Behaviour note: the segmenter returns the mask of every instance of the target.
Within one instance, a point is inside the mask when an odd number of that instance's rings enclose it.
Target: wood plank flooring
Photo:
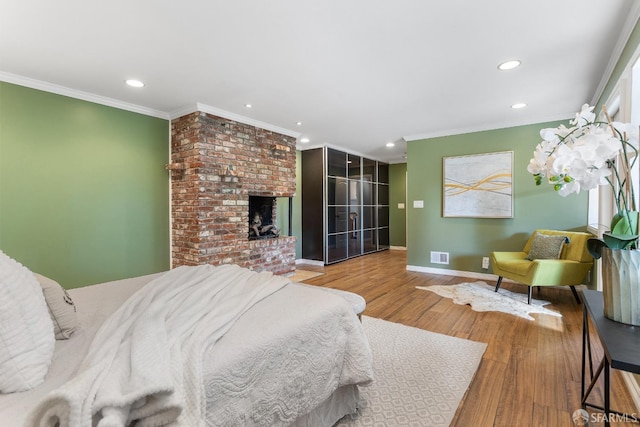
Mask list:
[[[539,293],[534,290],[534,297],[553,302],[547,308],[562,313],[562,318],[534,313],[535,322],[499,312],[478,313],[465,306],[458,305],[431,292],[415,289],[415,286],[446,285],[477,281],[473,279],[406,271],[406,251],[389,250],[322,267],[302,267],[309,270],[324,271],[324,275],[304,281],[305,283],[350,291],[362,295],[367,301],[365,315],[445,334],[486,343],[488,346],[478,370],[451,424],[457,427],[480,426],[573,426],[572,415],[580,406],[582,330],[582,306],[577,304],[569,288],[545,288]],[[630,413],[638,413],[618,371],[612,371],[612,408]],[[602,378],[592,394],[591,402],[602,405]],[[527,289],[524,285],[505,283],[501,287],[515,292],[526,293]],[[597,339],[594,335],[591,342],[595,344],[595,359],[599,361],[603,353]],[[634,425],[627,423],[611,423],[615,426]]]

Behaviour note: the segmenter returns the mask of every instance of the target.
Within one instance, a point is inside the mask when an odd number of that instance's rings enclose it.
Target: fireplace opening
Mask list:
[[[280,231],[276,226],[276,197],[254,196],[249,196],[249,240],[276,238],[280,236]]]

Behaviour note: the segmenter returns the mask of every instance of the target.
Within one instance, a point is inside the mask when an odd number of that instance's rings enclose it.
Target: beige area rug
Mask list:
[[[299,282],[323,275],[324,274],[323,272],[319,272],[307,270],[296,269],[294,274],[288,277],[292,282]]]
[[[486,348],[486,344],[435,333],[374,318],[363,316],[362,321],[372,350],[375,379],[370,385],[360,387],[362,402],[357,414],[345,417],[335,425],[339,426],[449,426],[463,397],[473,378]]]
[[[496,311],[514,315],[530,320],[536,320],[529,314],[534,313],[545,314],[558,317],[563,317],[560,313],[548,309],[542,306],[549,304],[548,301],[533,299],[530,305],[527,302],[528,295],[524,294],[511,292],[505,289],[500,289],[496,294],[495,287],[480,281],[472,283],[463,283],[455,285],[436,285],[425,287],[415,287],[418,289],[430,291],[435,293],[443,297],[451,299],[454,303],[462,305],[469,305],[475,311],[481,312],[490,311]]]

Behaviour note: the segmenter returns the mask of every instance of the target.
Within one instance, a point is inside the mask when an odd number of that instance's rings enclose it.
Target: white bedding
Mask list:
[[[214,426],[258,425],[268,426],[291,425],[299,417],[319,405],[340,387],[352,384],[363,384],[372,378],[371,355],[362,327],[351,307],[340,297],[320,289],[291,285],[258,303],[237,322],[236,330],[244,333],[230,333],[221,339],[220,346],[214,346],[208,354],[211,362],[205,366],[205,388],[207,395],[207,424]]]
[[[206,351],[203,368],[203,381],[206,392],[206,424],[213,425],[287,425],[310,419],[308,413],[321,404],[335,399],[340,393],[353,397],[354,389],[341,385],[366,383],[372,379],[371,355],[361,327],[349,305],[341,298],[330,293],[291,284],[256,304],[238,320],[226,335]],[[69,341],[57,341],[54,360],[47,379],[43,385],[29,392],[0,396],[0,420],[11,420],[10,425],[22,425],[26,413],[50,391],[65,383],[74,373],[99,325],[134,292],[163,273],[76,289],[70,291],[78,307],[79,329]],[[333,423],[336,419],[328,418],[326,423]]]

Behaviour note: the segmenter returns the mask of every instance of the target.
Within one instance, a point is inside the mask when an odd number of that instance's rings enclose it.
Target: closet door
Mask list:
[[[348,154],[347,161],[349,179],[348,184],[349,223],[348,242],[348,257],[354,257],[362,254],[362,161],[362,157],[351,154]]]
[[[362,191],[362,199],[363,203],[362,210],[362,252],[366,254],[377,251],[377,182],[377,162],[371,159],[363,158]]]
[[[327,202],[326,207],[327,229],[325,251],[325,263],[331,263],[347,259],[348,255],[348,236],[350,223],[349,206],[349,179],[347,179],[347,154],[327,147],[326,157],[327,173]]]
[[[301,155],[302,171],[301,178],[303,191],[302,192],[302,257],[305,259],[325,262],[325,242],[326,236],[324,232],[325,228],[324,201],[325,181],[324,150],[321,148],[302,151]]]
[[[352,257],[389,248],[389,176],[387,164],[330,148],[325,147],[320,149],[305,150],[302,154],[303,165],[303,258],[318,259],[318,249],[324,263],[329,264],[345,260]],[[316,236],[320,237],[321,249],[316,243]]]

